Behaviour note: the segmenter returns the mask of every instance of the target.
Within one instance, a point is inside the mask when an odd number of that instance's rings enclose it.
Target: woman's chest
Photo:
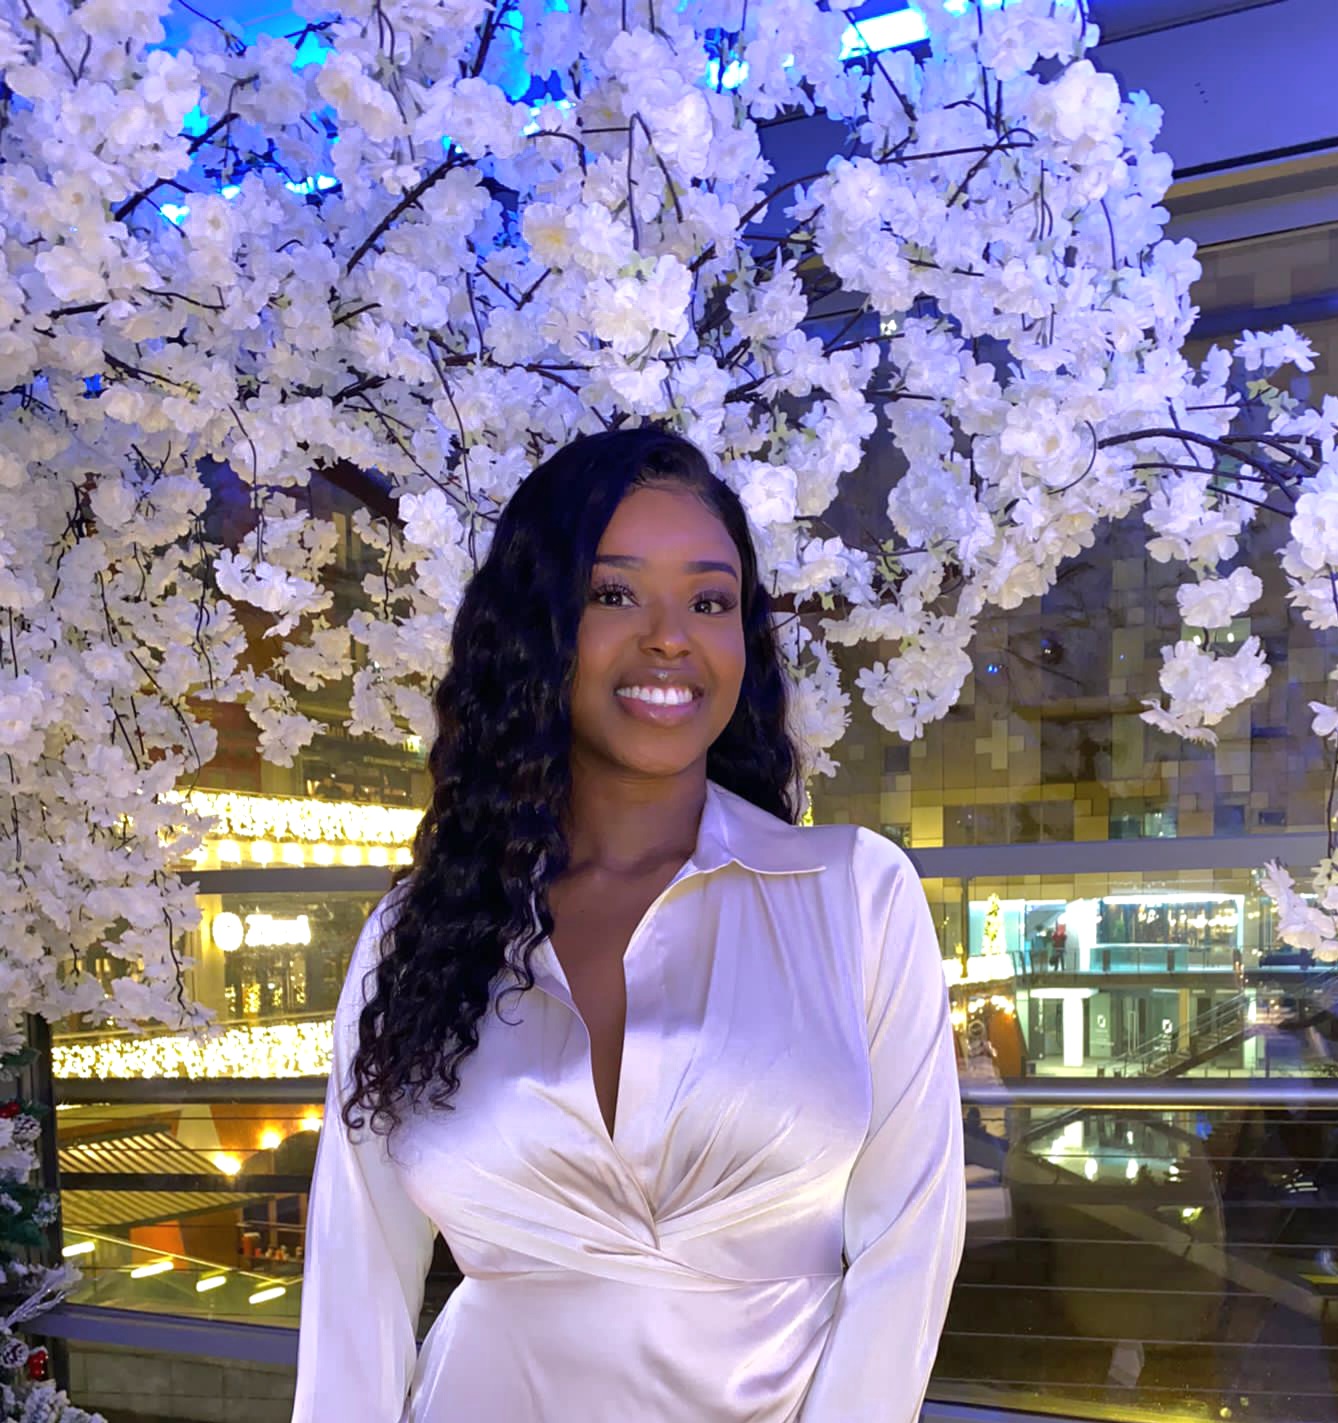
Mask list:
[[[793,876],[771,882],[742,875],[673,886],[644,918],[624,933],[625,1012],[615,1131],[610,1137],[592,1073],[590,1047],[578,999],[594,1014],[601,983],[573,966],[574,984],[549,943],[534,954],[535,987],[523,993],[501,991],[480,1026],[479,1048],[462,1063],[454,1110],[415,1123],[411,1189],[441,1194],[447,1212],[450,1198],[507,1181],[541,1193],[549,1186],[587,1201],[598,1193],[638,1195],[654,1214],[683,1209],[853,1160],[866,1128],[871,1099],[856,929],[842,910]],[[516,986],[510,974],[498,989]]]

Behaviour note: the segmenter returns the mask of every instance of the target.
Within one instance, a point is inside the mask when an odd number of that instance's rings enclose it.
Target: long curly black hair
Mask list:
[[[797,755],[786,726],[786,678],[743,507],[691,442],[654,426],[578,437],[530,473],[501,513],[486,559],[467,586],[453,628],[451,665],[434,694],[438,731],[429,756],[433,795],[416,834],[413,865],[396,889],[371,995],[361,1015],[345,1124],[360,1129],[370,1111],[373,1131],[387,1135],[425,1095],[430,1106],[445,1108],[458,1088],[460,1063],[478,1046],[478,1022],[491,1003],[493,984],[509,961],[519,974],[518,993],[534,988],[531,956],[554,926],[546,889],[570,863],[562,823],[570,788],[571,699],[578,633],[599,541],[621,499],[636,487],[667,485],[693,492],[721,520],[740,554],[746,664],[737,710],[708,753],[707,777],[793,824]]]

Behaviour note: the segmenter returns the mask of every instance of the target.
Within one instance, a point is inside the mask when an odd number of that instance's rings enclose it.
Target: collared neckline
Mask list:
[[[695,847],[687,868],[707,872],[734,862],[753,872],[767,874],[816,872],[826,868],[827,858],[822,852],[822,837],[807,829],[789,824],[709,779]]]
[[[735,863],[752,872],[762,874],[812,873],[827,869],[828,859],[819,850],[825,838],[810,828],[795,827],[709,779],[693,852],[665,889],[697,874],[710,873]],[[547,937],[543,941],[544,950],[556,966],[557,958]],[[537,906],[531,894],[531,913],[538,926]]]

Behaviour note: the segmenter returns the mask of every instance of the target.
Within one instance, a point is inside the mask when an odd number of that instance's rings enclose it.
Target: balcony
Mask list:
[[[967,1245],[924,1418],[984,1418],[1003,1408],[1070,1418],[1240,1419],[1269,1423],[1329,1423],[1338,1413],[1338,1080],[1211,1081],[1165,1078],[962,1083],[969,1224]],[[59,1087],[66,1251],[85,1272],[84,1284],[48,1326],[70,1350],[71,1381],[90,1406],[179,1422],[234,1418],[286,1420],[295,1363],[305,1209],[322,1083],[309,1081],[68,1083]],[[440,1241],[422,1321],[424,1331],[460,1278]],[[203,1142],[250,1137],[270,1143],[252,1150],[207,1150]]]

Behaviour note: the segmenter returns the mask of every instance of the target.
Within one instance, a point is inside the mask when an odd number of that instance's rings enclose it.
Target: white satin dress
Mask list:
[[[536,987],[480,1019],[480,1048],[463,1062],[455,1112],[416,1111],[392,1138],[347,1132],[339,1115],[385,902],[363,929],[336,1012],[334,1057],[310,1201],[294,1423],[913,1423],[920,1411],[963,1245],[965,1196],[959,1094],[940,952],[923,891],[908,858],[885,837],[851,826],[795,828],[710,782],[694,853],[646,913],[626,948],[627,1019],[612,1139],[596,1102],[587,1034],[549,941],[535,953]],[[415,1331],[436,1231],[442,1232],[464,1277],[417,1349]]]

